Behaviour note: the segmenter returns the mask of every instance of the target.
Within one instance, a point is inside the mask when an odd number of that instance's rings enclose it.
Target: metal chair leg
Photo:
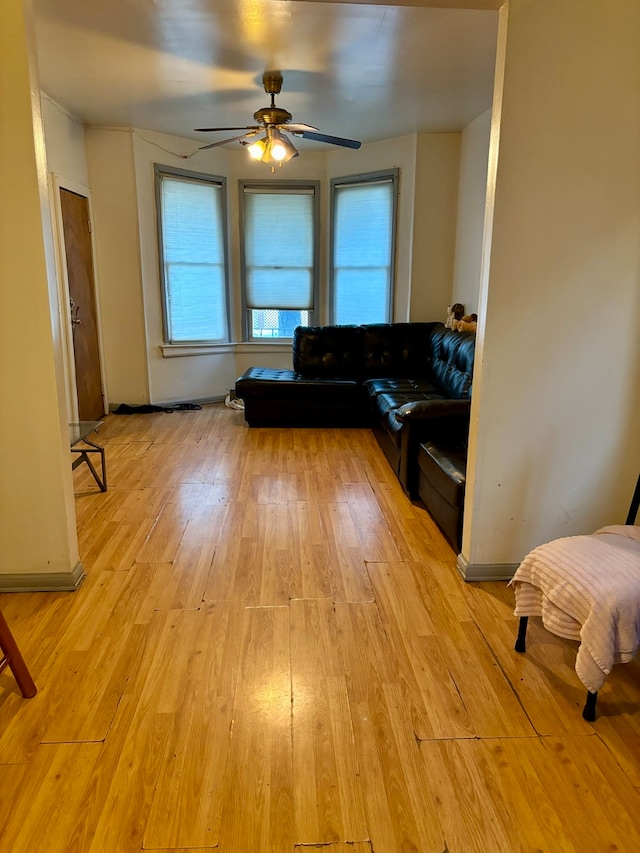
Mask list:
[[[521,616],[519,622],[518,634],[515,645],[515,651],[523,653],[526,651],[526,635],[528,623],[528,616]]]

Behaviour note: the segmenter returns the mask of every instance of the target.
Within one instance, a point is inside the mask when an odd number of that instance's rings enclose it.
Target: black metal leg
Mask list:
[[[598,693],[594,692],[588,691],[585,705],[582,714],[583,718],[589,722],[594,722],[596,718],[596,706]],[[526,635],[528,624],[528,616],[522,616],[519,620],[518,634],[515,645],[515,650],[523,654],[526,650]]]
[[[640,505],[640,476],[639,476],[632,499],[627,518],[625,522],[626,525],[634,525]]]
[[[107,491],[107,477],[106,468],[105,451],[103,447],[86,438],[84,440],[86,444],[95,449],[99,454],[101,459],[102,475],[102,479],[100,479],[92,465],[89,466],[93,471],[94,476],[102,492]]]
[[[105,454],[104,448],[86,439],[82,440],[91,447],[85,448],[79,448],[75,447],[71,448],[71,452],[79,456],[72,462],[72,470],[75,470],[81,463],[85,462],[88,466],[95,480],[103,493],[107,490],[107,478]],[[99,475],[88,454],[92,453],[100,453],[102,473],[102,479]]]
[[[587,699],[582,714],[584,719],[589,722],[594,722],[596,718],[596,705],[598,693],[589,691],[587,694]]]
[[[528,616],[521,616],[519,622],[518,633],[515,646],[515,650],[522,653],[526,651],[526,635],[528,623]]]

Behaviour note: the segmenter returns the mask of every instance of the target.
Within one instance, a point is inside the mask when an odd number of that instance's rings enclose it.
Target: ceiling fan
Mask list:
[[[304,138],[353,149],[359,149],[362,143],[355,140],[321,134],[317,128],[310,125],[291,122],[292,115],[286,110],[276,106],[274,97],[281,92],[283,80],[282,74],[278,71],[266,71],[263,76],[263,84],[265,91],[271,98],[271,104],[254,113],[255,125],[242,127],[226,127],[196,128],[195,132],[220,132],[243,131],[242,133],[203,146],[198,150],[206,150],[239,140],[241,144],[246,145],[251,156],[255,159],[272,164],[286,162],[299,155],[297,150],[283,131]],[[261,132],[264,136],[252,142]]]

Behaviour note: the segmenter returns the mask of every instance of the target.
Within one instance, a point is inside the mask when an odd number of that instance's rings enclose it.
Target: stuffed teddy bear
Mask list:
[[[450,329],[455,329],[458,321],[461,320],[464,314],[464,306],[460,303],[455,303],[447,307],[447,317],[444,326]]]
[[[454,328],[458,331],[465,332],[475,332],[477,327],[477,314],[473,313],[473,314],[463,316],[455,322]]]

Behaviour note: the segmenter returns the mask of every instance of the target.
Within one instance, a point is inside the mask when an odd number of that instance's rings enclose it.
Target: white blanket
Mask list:
[[[602,528],[591,535],[565,537],[537,547],[525,557],[510,583],[514,587],[516,604],[515,616],[541,616],[544,626],[551,632],[564,638],[580,641],[575,666],[577,675],[589,691],[597,692],[603,685],[614,664],[632,661],[640,643],[640,527],[616,525]]]

